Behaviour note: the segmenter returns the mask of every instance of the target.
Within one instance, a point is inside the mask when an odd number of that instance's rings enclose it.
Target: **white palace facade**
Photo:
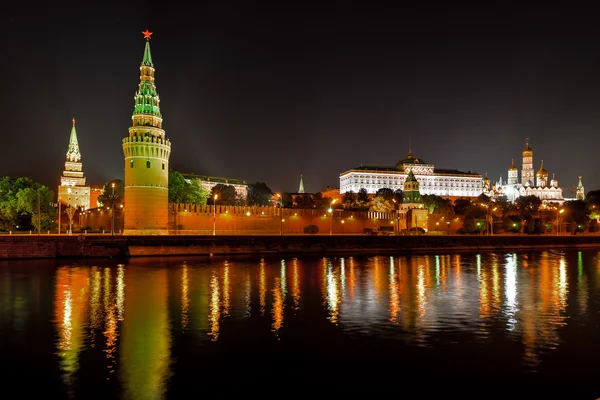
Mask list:
[[[412,171],[418,182],[421,195],[436,195],[447,198],[476,197],[482,194],[483,182],[482,176],[475,172],[463,172],[453,169],[439,169],[421,159],[416,158],[410,151],[408,155],[394,166],[387,167],[362,165],[344,172],[340,174],[340,194],[352,191],[356,193],[363,188],[370,194],[375,194],[379,189],[386,188],[394,190],[402,190],[409,171]]]

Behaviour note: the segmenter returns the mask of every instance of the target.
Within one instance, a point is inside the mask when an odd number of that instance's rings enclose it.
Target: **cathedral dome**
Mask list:
[[[513,158],[511,166],[509,167],[509,171],[518,171],[518,169],[514,164],[514,160]]]
[[[528,139],[527,137],[525,147],[522,153],[524,156],[527,155],[532,155],[533,151],[529,146]]]
[[[542,176],[546,177],[548,176],[548,172],[544,169],[543,165],[543,161],[542,161],[540,169],[537,172],[537,176]]]

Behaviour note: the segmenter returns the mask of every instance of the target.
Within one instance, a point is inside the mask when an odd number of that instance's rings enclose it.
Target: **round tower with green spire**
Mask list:
[[[124,187],[124,234],[168,234],[168,164],[171,151],[171,143],[165,136],[165,132],[162,127],[163,122],[159,104],[160,100],[155,87],[155,71],[151,55],[149,42],[151,33],[147,30],[143,33],[146,41],[143,58],[140,68],[140,81],[138,89],[135,95],[135,103],[129,135],[122,142],[125,160]]]

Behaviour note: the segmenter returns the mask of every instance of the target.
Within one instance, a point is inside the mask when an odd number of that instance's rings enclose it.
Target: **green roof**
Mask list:
[[[143,58],[142,65],[153,67],[153,65],[150,48],[149,41],[150,40],[146,40],[146,43]]]

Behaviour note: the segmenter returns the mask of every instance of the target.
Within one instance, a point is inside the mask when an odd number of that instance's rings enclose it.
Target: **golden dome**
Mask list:
[[[524,150],[523,149],[523,154],[532,154],[533,152],[533,151],[529,146],[529,140],[530,139],[526,138],[526,142]]]
[[[509,166],[509,171],[514,171],[519,169],[514,165],[514,159],[512,159],[512,163],[510,167]]]
[[[540,176],[548,176],[548,172],[544,169],[543,164],[543,160],[542,160],[540,169],[537,171],[537,175]]]

